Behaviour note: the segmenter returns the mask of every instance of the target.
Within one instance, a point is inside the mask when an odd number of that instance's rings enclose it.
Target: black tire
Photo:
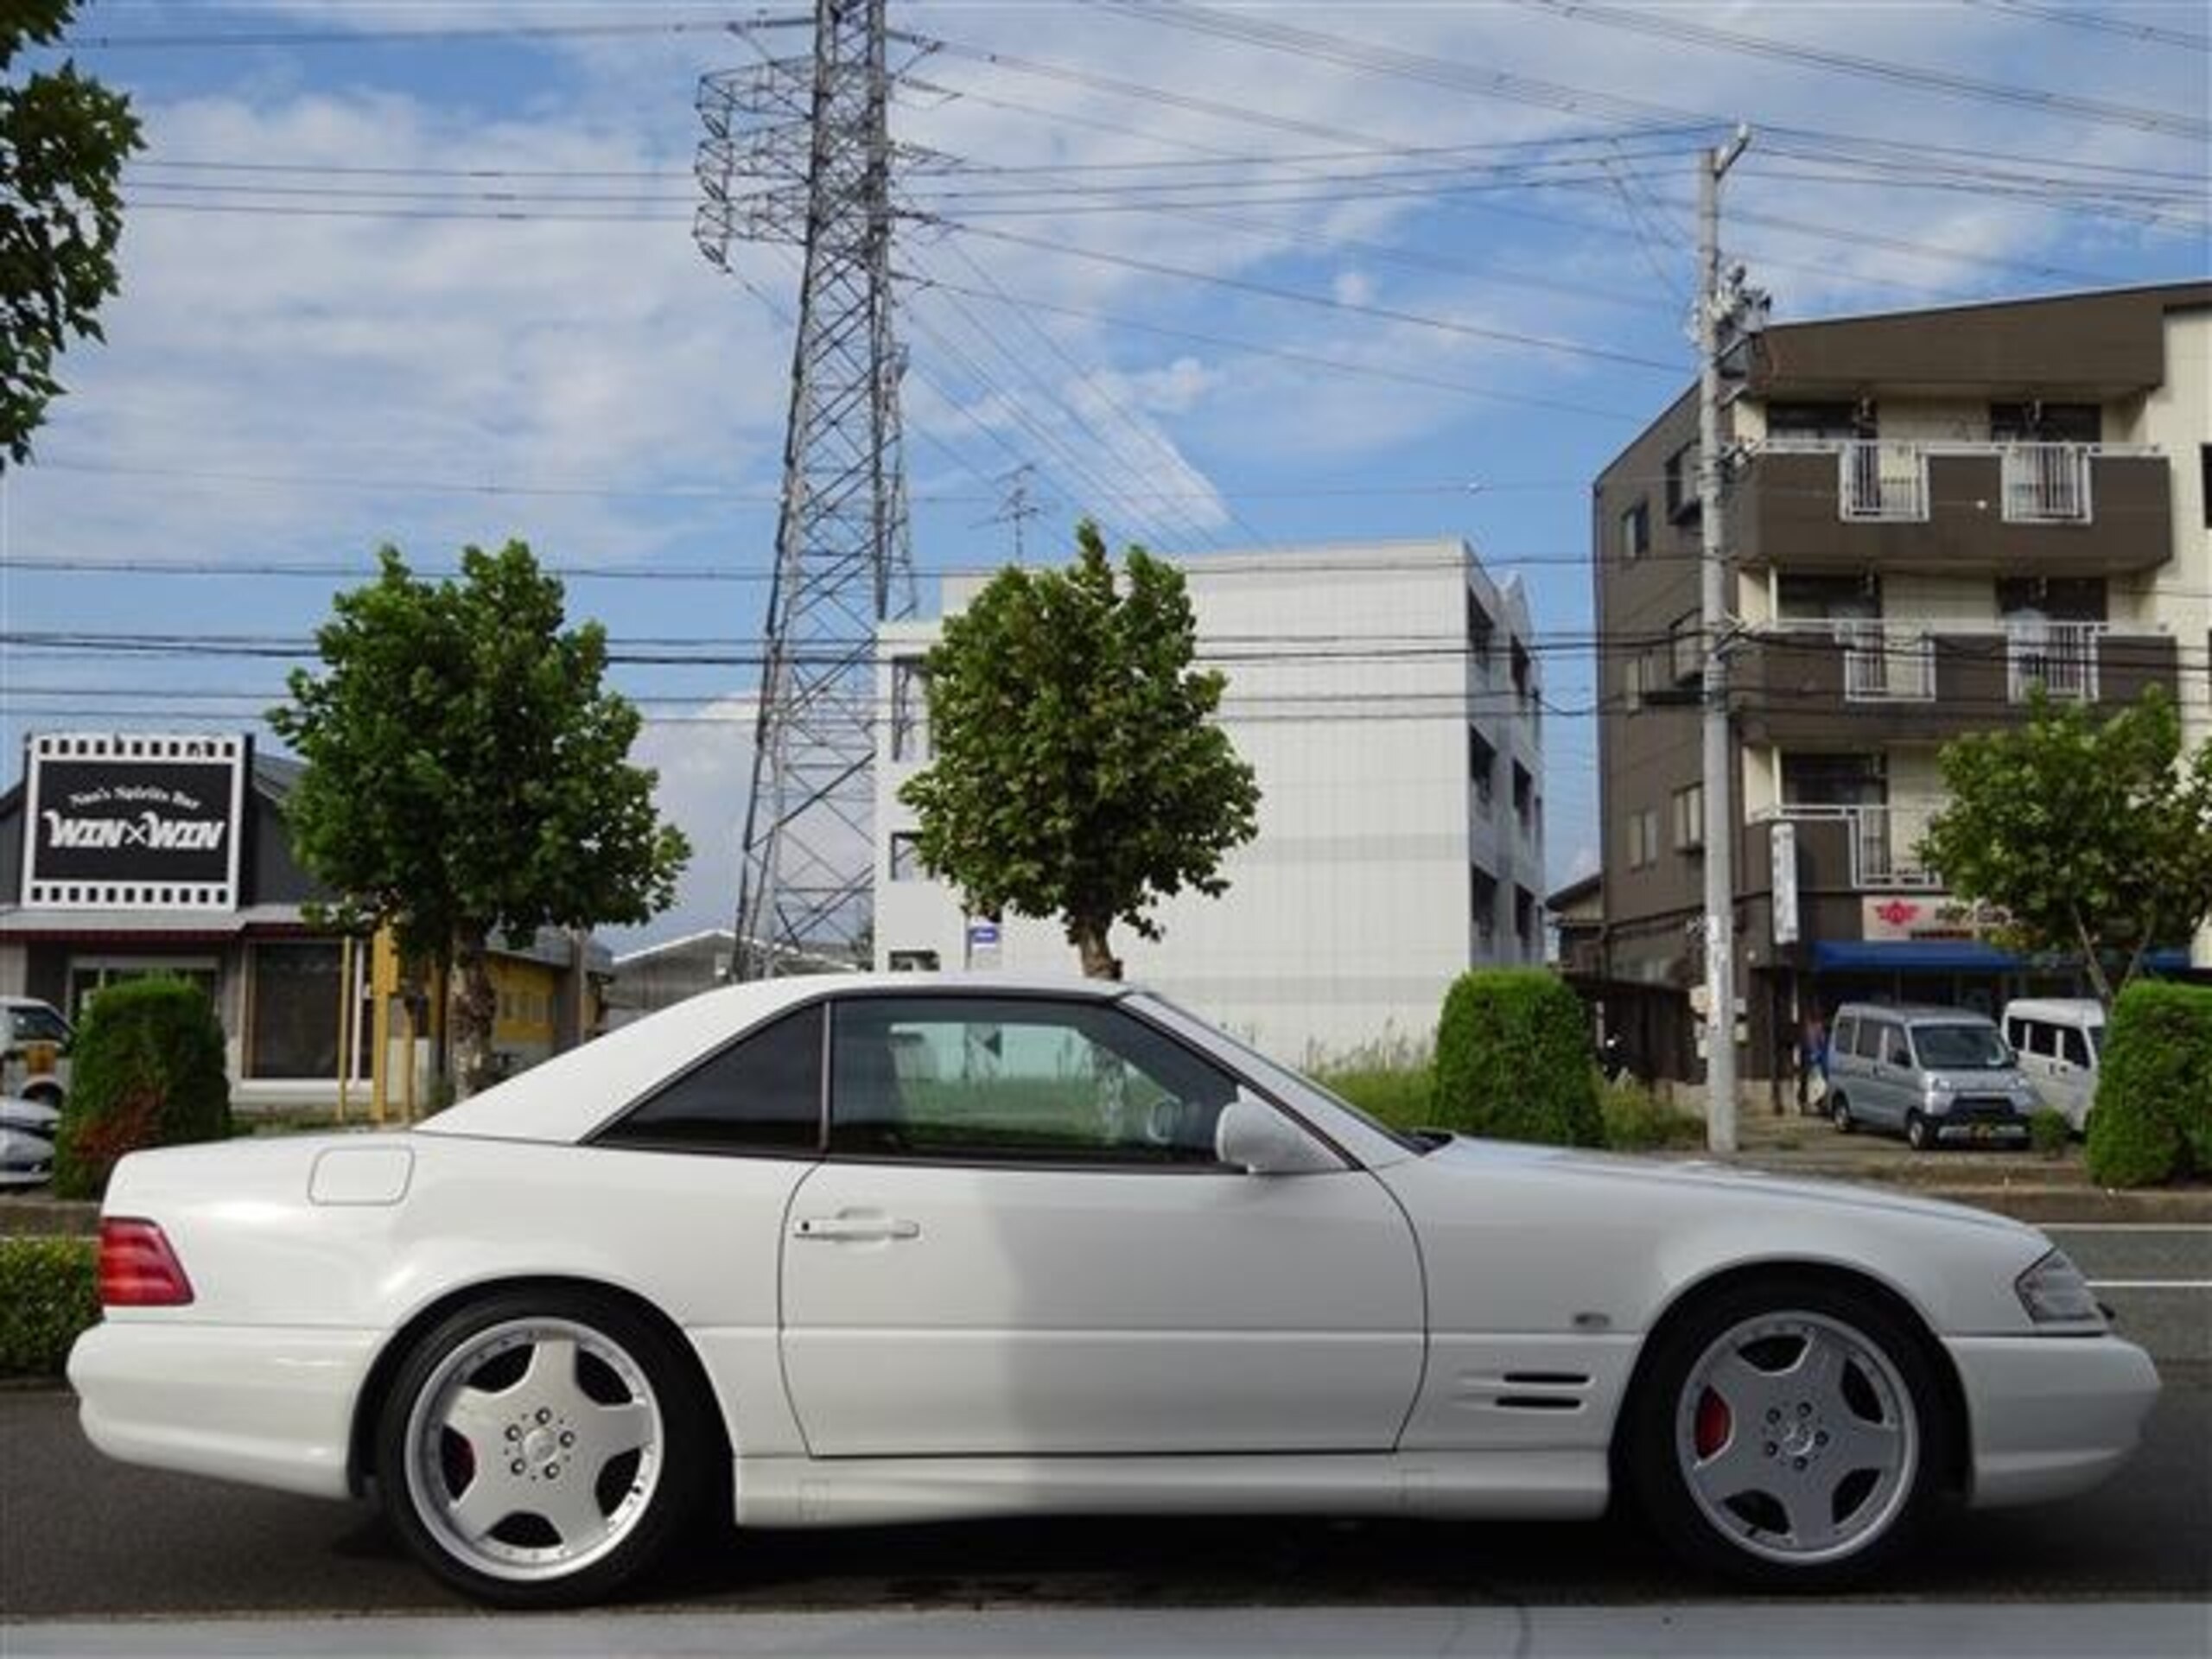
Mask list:
[[[616,1297],[581,1288],[516,1289],[490,1294],[446,1317],[419,1338],[402,1362],[379,1410],[375,1433],[375,1470],[383,1510],[409,1550],[436,1576],[476,1600],[514,1610],[565,1607],[604,1601],[652,1567],[698,1516],[724,1455],[712,1409],[693,1368],[658,1325]],[[514,1341],[533,1364],[537,1344],[521,1340],[534,1327],[559,1338],[575,1332],[592,1361],[575,1367],[577,1392],[593,1396],[583,1404],[651,1405],[656,1433],[626,1470],[609,1459],[592,1473],[594,1509],[607,1510],[610,1478],[614,1497],[607,1548],[575,1566],[504,1567],[447,1534],[443,1510],[494,1471],[471,1448],[461,1458],[463,1483],[454,1491],[442,1448],[435,1471],[414,1459],[417,1405],[425,1412],[425,1442],[435,1397],[454,1383],[456,1364],[480,1342]],[[529,1537],[501,1539],[500,1531],[524,1523],[512,1516],[493,1528],[485,1542],[510,1552],[533,1547]],[[602,1352],[626,1362],[631,1379],[600,1356]],[[560,1451],[548,1451],[557,1478]],[[429,1486],[432,1480],[449,1484],[443,1494]],[[519,1459],[509,1466],[520,1477],[525,1465]],[[518,1334],[489,1338],[504,1326]],[[562,1535],[547,1527],[558,1551]]]
[[[1829,1281],[1779,1276],[1770,1283],[1742,1282],[1699,1299],[1656,1332],[1623,1414],[1616,1466],[1652,1529],[1692,1567],[1753,1586],[1796,1592],[1825,1592],[1863,1580],[1908,1549],[1931,1509],[1942,1501],[1958,1427],[1945,1414],[1944,1399],[1921,1335],[1877,1297]],[[1909,1408],[1915,1443],[1909,1477],[1901,1472],[1882,1504],[1880,1522],[1829,1559],[1781,1560],[1722,1529],[1692,1491],[1677,1440],[1692,1371],[1709,1349],[1750,1320],[1802,1316],[1843,1328],[1888,1362]],[[1767,1548],[1778,1549],[1785,1533],[1765,1534]]]
[[[1916,1151],[1935,1150],[1936,1144],[1926,1116],[1916,1110],[1908,1113],[1904,1128],[1904,1135],[1909,1147]]]
[[[1829,1116],[1835,1129],[1840,1134],[1848,1135],[1854,1133],[1857,1127],[1855,1119],[1851,1116],[1847,1098],[1840,1093],[1833,1096],[1829,1109]]]

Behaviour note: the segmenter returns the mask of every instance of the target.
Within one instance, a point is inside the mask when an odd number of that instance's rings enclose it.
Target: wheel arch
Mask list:
[[[357,1497],[364,1493],[376,1461],[375,1438],[384,1404],[402,1365],[423,1337],[439,1322],[474,1302],[518,1291],[584,1294],[614,1300],[658,1330],[687,1370],[687,1381],[709,1405],[709,1414],[722,1454],[718,1465],[726,1497],[733,1452],[726,1405],[696,1349],[681,1326],[650,1300],[633,1290],[604,1280],[571,1274],[531,1274],[489,1279],[454,1287],[417,1310],[390,1336],[377,1355],[355,1399],[349,1433],[346,1478],[348,1487]]]
[[[1913,1338],[1935,1380],[1955,1432],[1942,1437],[1945,1461],[1942,1474],[1945,1491],[1962,1495],[1970,1485],[1972,1433],[1963,1383],[1953,1361],[1921,1309],[1895,1285],[1863,1268],[1813,1258],[1776,1258],[1734,1262],[1720,1267],[1679,1288],[1647,1328],[1614,1417],[1608,1448],[1609,1469],[1614,1490],[1623,1490],[1623,1459],[1634,1405],[1647,1385],[1654,1356],[1667,1334],[1713,1299],[1730,1292],[1776,1281],[1815,1284],[1866,1296],[1897,1320]]]

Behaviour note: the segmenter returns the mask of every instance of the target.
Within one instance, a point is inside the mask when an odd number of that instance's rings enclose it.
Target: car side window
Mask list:
[[[2015,1015],[2005,1021],[2005,1033],[2007,1042],[2018,1053],[2028,1052],[2028,1022]]]
[[[1833,1035],[1830,1045],[1831,1056],[1853,1054],[1859,1021],[1853,1017],[1840,1020]]]
[[[1902,1067],[1910,1067],[1913,1064],[1910,1046],[1906,1033],[1902,1027],[1890,1027],[1887,1035],[1887,1051],[1885,1058],[1889,1065]]]
[[[2068,1027],[2059,1031],[2063,1044],[2061,1057],[2069,1064],[2078,1068],[2087,1069],[2090,1064],[2087,1044],[2082,1033],[2077,1029]]]
[[[838,1003],[832,1024],[830,1150],[834,1154],[941,1161],[1034,1162],[1064,1166],[1220,1167],[1215,1155],[1215,1122],[1237,1090],[1234,1077],[1143,1023],[1111,1007],[1041,999],[856,998]]]
[[[600,1143],[673,1149],[813,1154],[820,1149],[822,1135],[822,1008],[818,1006],[791,1013],[721,1050],[665,1084],[595,1137]]]
[[[2027,1027],[2028,1040],[2024,1051],[2043,1058],[2054,1058],[2057,1051],[2056,1028],[2040,1021],[2030,1021]]]
[[[1860,1022],[1855,1052],[1860,1058],[1878,1059],[1884,1052],[1885,1027],[1880,1020],[1867,1020]]]

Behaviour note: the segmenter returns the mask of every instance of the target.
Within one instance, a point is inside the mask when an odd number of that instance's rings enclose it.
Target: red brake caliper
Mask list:
[[[1710,1459],[1729,1441],[1732,1427],[1732,1416],[1726,1403],[1713,1389],[1707,1388],[1702,1394],[1697,1408],[1694,1424],[1694,1440],[1696,1452],[1700,1459]]]

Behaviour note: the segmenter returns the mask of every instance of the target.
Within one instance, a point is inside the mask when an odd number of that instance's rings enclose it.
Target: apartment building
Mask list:
[[[1228,677],[1220,721],[1261,786],[1258,836],[1227,859],[1224,896],[1181,895],[1158,906],[1161,940],[1115,931],[1126,972],[1293,1062],[1395,1039],[1426,1041],[1449,982],[1470,965],[1541,962],[1544,951],[1541,679],[1525,595],[1517,581],[1494,584],[1464,541],[1443,539],[1214,555],[1180,560],[1196,617],[1200,660]],[[937,624],[889,626],[881,633],[875,907],[877,967],[1076,970],[1075,952],[1052,920],[965,915],[959,895],[919,865],[913,816],[897,791],[930,759],[923,662]],[[943,607],[957,612],[981,583],[949,579]]]
[[[1657,1076],[1700,1075],[1702,861],[1708,832],[1734,836],[1741,1075],[1770,1078],[1801,1016],[1854,997],[1904,998],[1991,1008],[2012,994],[2071,988],[2072,976],[2018,959],[1993,938],[1995,918],[1955,900],[1915,847],[1942,798],[1936,755],[1946,740],[2023,720],[2031,691],[2113,709],[2157,684],[2178,700],[2189,742],[2212,738],[2212,284],[2190,283],[1773,327],[1729,391],[1726,512],[1737,637],[1730,655],[1733,808],[1727,823],[1707,826],[1700,783],[1697,412],[1693,388],[1599,474],[1592,536],[1603,708],[1599,728],[1604,873],[1599,956],[1608,1020]],[[2161,963],[2186,969],[2190,952],[2177,940]],[[2212,968],[2210,934],[2194,942],[2196,965]]]

